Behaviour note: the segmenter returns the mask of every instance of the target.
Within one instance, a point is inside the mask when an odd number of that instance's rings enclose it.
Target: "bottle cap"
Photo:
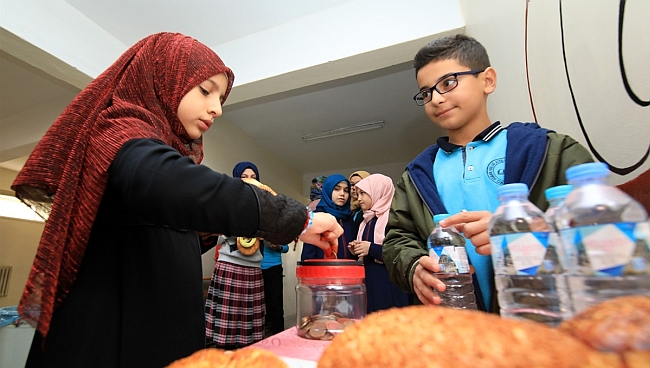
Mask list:
[[[497,196],[499,197],[507,195],[528,195],[528,186],[523,183],[514,183],[510,184],[506,184],[501,186],[497,188]]]
[[[548,188],[545,191],[545,196],[548,201],[556,199],[565,198],[568,194],[573,188],[573,186],[568,184],[566,185],[561,185]]]
[[[571,167],[566,170],[566,176],[568,181],[571,181],[583,179],[591,177],[597,177],[595,178],[605,177],[609,175],[609,169],[607,164],[600,162],[594,162],[592,163],[587,163],[578,165]]]
[[[433,216],[433,220],[435,224],[437,224],[442,220],[451,216],[448,214],[437,214]]]

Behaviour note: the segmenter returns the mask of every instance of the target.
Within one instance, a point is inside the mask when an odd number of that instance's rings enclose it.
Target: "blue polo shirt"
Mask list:
[[[280,250],[274,250],[269,247],[268,242],[264,241],[264,248],[263,257],[259,267],[263,270],[273,267],[273,266],[282,265],[282,261],[281,254],[283,253],[287,253],[289,249],[289,245],[282,245]]]
[[[463,210],[472,211],[487,210],[493,213],[499,205],[499,201],[497,197],[497,188],[504,184],[504,175],[507,138],[506,130],[497,121],[474,138],[474,140],[463,147],[449,142],[448,137],[442,137],[438,139],[437,143],[440,148],[437,152],[433,167],[433,175],[436,180],[436,186],[441,199],[449,214],[455,214]],[[490,306],[491,292],[491,281],[494,277],[491,257],[477,254],[471,243],[467,238],[467,251],[470,262],[474,267],[481,291],[481,295],[486,306]]]

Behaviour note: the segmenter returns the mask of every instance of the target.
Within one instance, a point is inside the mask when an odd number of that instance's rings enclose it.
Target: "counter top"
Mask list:
[[[311,340],[298,337],[295,326],[284,331],[269,337],[252,345],[254,347],[271,351],[280,357],[292,368],[311,368],[316,367],[317,362],[324,350],[332,341]]]

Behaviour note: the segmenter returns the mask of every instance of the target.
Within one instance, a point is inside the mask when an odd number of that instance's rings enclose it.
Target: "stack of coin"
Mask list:
[[[298,328],[298,335],[304,338],[315,340],[321,340],[325,341],[330,340],[337,334],[343,332],[343,329],[353,324],[355,320],[343,317],[340,313],[336,312],[332,314],[323,315],[319,314],[303,317],[300,322]]]

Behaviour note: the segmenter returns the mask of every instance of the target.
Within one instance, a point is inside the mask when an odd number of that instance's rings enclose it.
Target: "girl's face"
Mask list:
[[[227,76],[222,72],[204,81],[192,89],[182,98],[177,111],[177,115],[185,129],[190,139],[198,139],[211,127],[213,120],[222,115],[222,105],[228,84]]]
[[[349,197],[349,189],[348,184],[344,181],[340,181],[334,188],[332,192],[332,201],[338,206],[344,206],[347,201]]]
[[[371,197],[365,192],[359,188],[355,188],[358,196],[358,202],[362,210],[366,211],[371,209],[373,202]]]
[[[242,172],[241,177],[242,179],[247,178],[251,178],[257,180],[257,177],[255,173],[252,169],[248,168]]]
[[[362,179],[360,176],[356,175],[349,179],[351,186],[350,194],[351,192],[352,199],[357,200],[358,198],[357,193],[355,189],[355,185]]]

